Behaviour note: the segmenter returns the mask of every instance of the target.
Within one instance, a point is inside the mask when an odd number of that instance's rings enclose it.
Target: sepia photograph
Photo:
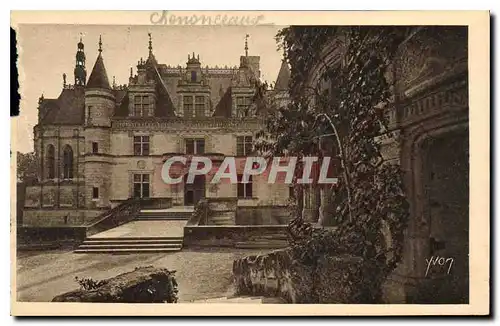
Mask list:
[[[489,75],[471,77],[478,64],[488,65],[488,53],[473,53],[470,19],[451,23],[367,23],[353,17],[348,23],[314,23],[314,19],[274,19],[271,12],[153,12],[134,13],[143,21],[137,24],[87,23],[62,23],[17,23],[15,27],[18,54],[20,114],[13,123],[11,156],[15,177],[11,225],[12,242],[12,304],[47,303],[49,308],[58,303],[127,303],[130,310],[140,309],[139,304],[163,304],[165,316],[184,303],[187,316],[199,304],[252,304],[257,307],[308,307],[321,304],[380,307],[426,305],[444,306],[477,304],[479,311],[488,313],[489,255],[487,251],[473,259],[473,248],[489,245],[489,136],[482,148],[474,146],[489,129],[489,97],[471,94],[475,82],[489,87]],[[489,12],[470,13],[486,27],[484,37],[473,41],[489,45]],[[472,215],[474,195],[488,201],[481,214]],[[476,287],[471,274],[481,270]],[[481,160],[471,169],[472,158]],[[483,118],[473,120],[472,111]]]

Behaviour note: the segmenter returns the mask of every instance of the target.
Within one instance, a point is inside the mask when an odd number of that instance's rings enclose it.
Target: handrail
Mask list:
[[[186,225],[191,226],[204,225],[208,224],[208,219],[211,215],[211,211],[209,207],[208,201],[206,198],[202,198],[204,199],[199,200],[197,204],[195,205],[194,210]]]
[[[134,199],[130,198],[132,199],[128,199],[117,206],[109,210],[102,214],[97,217],[95,222],[87,226],[86,232],[87,236],[113,228],[128,222],[134,219],[139,212],[141,207],[140,203],[140,199]]]

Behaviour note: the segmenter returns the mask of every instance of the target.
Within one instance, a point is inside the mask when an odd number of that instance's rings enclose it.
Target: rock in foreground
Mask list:
[[[112,303],[177,303],[177,284],[174,275],[175,271],[171,271],[162,268],[146,267],[140,267],[131,272],[124,273],[110,279],[104,280],[103,284],[94,289],[79,289],[59,295],[53,298],[52,302],[89,302]]]

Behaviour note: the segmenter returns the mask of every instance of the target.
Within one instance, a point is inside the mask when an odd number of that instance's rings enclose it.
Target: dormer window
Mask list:
[[[191,82],[196,82],[197,80],[197,75],[196,71],[191,71]]]
[[[251,98],[249,97],[237,97],[236,100],[236,107],[237,115],[240,117],[245,117],[249,115],[249,109],[251,102]]]
[[[134,103],[133,112],[135,117],[143,117],[152,116],[152,100],[150,96],[148,95],[138,95],[134,96]]]
[[[195,99],[195,116],[198,117],[204,117],[205,115],[205,100],[204,96],[196,96]]]
[[[183,103],[184,117],[192,117],[193,115],[193,96],[184,96],[183,99]]]

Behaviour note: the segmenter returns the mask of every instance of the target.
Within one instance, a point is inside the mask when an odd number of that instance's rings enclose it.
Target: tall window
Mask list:
[[[201,117],[205,116],[205,107],[204,96],[196,96],[195,99],[195,116],[197,117]]]
[[[237,136],[237,156],[247,156],[251,154],[252,150],[252,136]]]
[[[199,139],[186,139],[185,144],[186,142],[186,154],[201,154],[205,153],[205,139],[201,138]]]
[[[93,108],[92,106],[88,106],[87,117],[87,123],[90,124],[91,122],[91,115]]]
[[[99,197],[99,188],[97,187],[93,187],[92,190],[92,199],[98,199]]]
[[[63,150],[63,178],[66,179],[72,179],[73,177],[73,153],[72,148],[68,145],[66,145]]]
[[[48,179],[52,179],[55,178],[55,149],[53,145],[49,145],[47,148],[46,160],[47,166],[47,177]]]
[[[243,117],[248,116],[248,110],[251,102],[251,98],[249,97],[237,97],[236,100],[236,111],[238,115],[238,116]]]
[[[149,174],[134,174],[133,177],[133,189],[134,197],[137,198],[146,198],[150,197],[150,193]]]
[[[248,183],[242,183],[242,176],[241,174],[237,176],[238,178],[237,198],[251,198],[253,194],[252,176],[250,174]]]
[[[193,97],[191,96],[184,96],[183,99],[183,104],[184,116],[187,117],[192,117],[193,115]]]
[[[138,96],[134,96],[134,116],[139,117],[151,116],[150,112],[151,104],[151,100],[150,96],[146,95],[136,95]]]
[[[149,136],[134,136],[134,155],[139,156],[148,156],[150,147],[149,144]]]
[[[196,71],[191,71],[191,82],[196,82],[197,80],[197,75]]]
[[[98,143],[96,142],[92,142],[92,153],[96,154],[97,152],[98,154]]]

